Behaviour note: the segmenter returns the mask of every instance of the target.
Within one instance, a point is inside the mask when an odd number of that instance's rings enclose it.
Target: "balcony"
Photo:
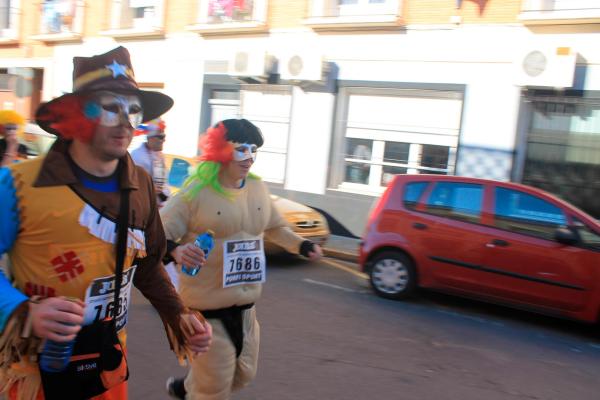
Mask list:
[[[552,24],[579,24],[600,23],[600,0],[523,0],[522,9],[518,18],[525,24],[547,25]]]
[[[107,36],[126,38],[131,37],[164,36],[164,7],[163,0],[112,0],[110,25],[110,29],[100,33]]]
[[[237,34],[264,31],[267,29],[266,21],[267,15],[267,0],[198,0],[198,14],[196,23],[187,27],[188,30],[196,32],[202,35]]]
[[[16,43],[18,40],[18,23],[20,15],[20,9],[17,7],[10,7],[10,3],[11,2],[3,2],[3,4],[8,4],[9,6],[4,7],[0,7],[0,44],[5,44]]]
[[[403,25],[402,14],[402,0],[312,0],[310,4],[309,17],[304,20],[304,24],[311,27],[316,30],[341,30],[372,29],[391,28],[398,27]]]
[[[44,0],[41,5],[41,19],[40,23],[39,34],[32,36],[32,39],[47,42],[60,42],[77,41],[81,39],[83,26],[84,0]]]

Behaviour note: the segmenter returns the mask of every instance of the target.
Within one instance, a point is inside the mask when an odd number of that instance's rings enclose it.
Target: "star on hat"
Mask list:
[[[127,77],[126,70],[127,66],[117,63],[117,61],[113,59],[113,60],[112,64],[106,65],[106,68],[111,70],[113,75],[113,78],[117,78],[119,76],[123,76]]]

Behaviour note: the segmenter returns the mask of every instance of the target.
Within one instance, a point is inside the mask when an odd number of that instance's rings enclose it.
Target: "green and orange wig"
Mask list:
[[[200,140],[199,145],[201,153],[199,157],[200,162],[184,183],[184,187],[191,186],[190,190],[186,193],[189,199],[195,197],[202,188],[209,186],[216,192],[230,199],[230,194],[224,190],[218,179],[220,170],[222,165],[226,165],[233,160],[234,143],[241,143],[254,144],[258,147],[262,146],[264,142],[262,134],[259,128],[246,119],[228,119],[220,122],[207,130]],[[260,179],[257,175],[250,173],[248,179]]]

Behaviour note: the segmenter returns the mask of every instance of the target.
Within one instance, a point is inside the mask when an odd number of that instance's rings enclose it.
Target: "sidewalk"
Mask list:
[[[339,259],[356,263],[358,262],[359,244],[361,240],[349,237],[334,235],[330,235],[330,236],[326,243],[322,246],[325,257],[326,256]]]

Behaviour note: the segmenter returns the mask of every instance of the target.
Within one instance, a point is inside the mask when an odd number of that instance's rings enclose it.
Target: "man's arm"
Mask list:
[[[17,202],[11,171],[7,168],[0,166],[0,256],[6,253],[13,245],[18,233],[19,225]],[[0,332],[3,332],[8,321],[13,313],[28,297],[12,286],[4,272],[0,269]]]
[[[151,190],[147,193],[151,203],[151,216],[145,230],[147,256],[137,260],[137,268],[134,278],[134,284],[151,303],[158,312],[165,326],[172,348],[181,360],[189,351],[198,353],[206,351],[210,342],[212,330],[199,313],[192,313],[184,307],[161,262],[166,249],[166,243],[164,231],[153,192],[152,183],[148,176],[148,184]]]
[[[265,233],[266,238],[283,248],[290,253],[295,254],[299,254],[314,261],[318,260],[322,255],[322,251],[319,245],[304,239],[298,235],[290,228],[285,220],[278,211],[272,199],[268,196],[271,206],[271,212],[269,221]]]

